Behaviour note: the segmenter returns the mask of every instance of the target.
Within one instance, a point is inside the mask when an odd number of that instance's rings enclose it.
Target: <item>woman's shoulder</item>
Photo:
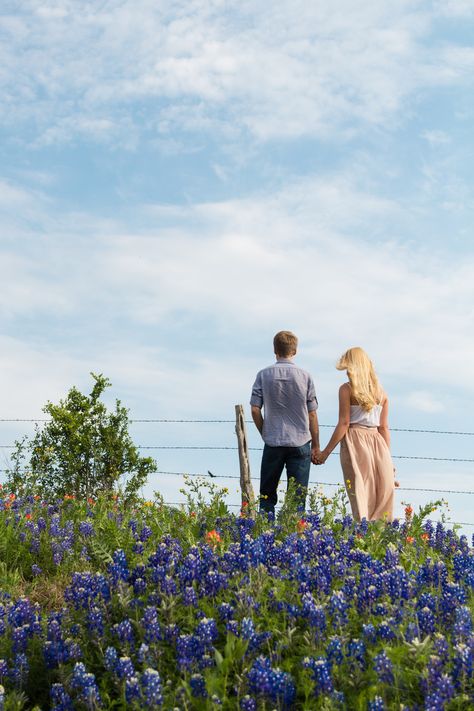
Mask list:
[[[341,385],[339,389],[339,393],[341,396],[348,397],[350,398],[351,394],[351,391],[350,384],[347,382]]]

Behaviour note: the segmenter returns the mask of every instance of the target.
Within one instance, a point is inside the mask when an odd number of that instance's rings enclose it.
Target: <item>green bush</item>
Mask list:
[[[128,411],[117,399],[114,411],[110,412],[100,398],[105,389],[111,385],[110,381],[101,374],[91,373],[94,382],[92,390],[87,396],[74,387],[70,389],[65,399],[56,404],[48,402],[43,410],[51,419],[43,425],[36,425],[35,436],[17,441],[11,459],[12,463],[7,472],[7,481],[10,488],[20,494],[37,494],[49,498],[70,496],[90,498],[105,492],[115,491],[121,488],[125,499],[133,498],[146,481],[149,474],[156,471],[156,463],[151,457],[141,457],[128,432],[129,420]]]

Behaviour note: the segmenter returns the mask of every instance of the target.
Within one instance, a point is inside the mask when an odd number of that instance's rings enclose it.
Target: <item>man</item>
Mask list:
[[[312,377],[293,362],[297,350],[298,340],[291,331],[279,331],[273,340],[276,363],[262,370],[257,374],[250,401],[253,420],[265,443],[262,457],[260,481],[260,510],[273,514],[277,498],[277,489],[284,466],[286,465],[288,485],[292,479],[296,483],[300,509],[304,511],[311,461],[315,461],[320,452],[319,437],[319,428],[316,410],[318,405]]]

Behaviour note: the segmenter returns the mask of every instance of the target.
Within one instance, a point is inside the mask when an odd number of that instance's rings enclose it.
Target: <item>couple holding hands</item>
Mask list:
[[[260,479],[260,511],[273,514],[277,499],[277,489],[283,469],[286,465],[288,483],[293,479],[298,488],[301,509],[304,510],[311,463],[319,465],[324,463],[335,447],[340,443],[340,457],[344,480],[353,515],[356,521],[384,519],[391,521],[393,517],[394,481],[394,469],[390,453],[390,434],[388,424],[388,400],[378,380],[372,363],[362,348],[350,348],[338,361],[336,368],[347,372],[348,381],[339,388],[339,420],[325,449],[320,449],[318,420],[316,412],[318,405],[312,376],[294,363],[298,341],[291,331],[279,331],[273,341],[276,362],[257,374],[250,401],[253,420],[264,441]]]

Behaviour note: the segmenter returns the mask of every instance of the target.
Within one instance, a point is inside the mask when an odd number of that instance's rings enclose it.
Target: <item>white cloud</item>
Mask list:
[[[439,130],[433,129],[431,130],[425,130],[421,135],[430,145],[437,146],[442,145],[446,145],[451,143],[451,137],[446,132]]]
[[[39,145],[88,135],[94,140],[121,142],[131,132],[175,128],[196,131],[247,131],[262,141],[274,137],[347,135],[363,126],[384,126],[400,119],[400,111],[414,91],[448,82],[470,81],[473,59],[470,48],[427,42],[436,15],[421,4],[342,0],[336,8],[329,0],[316,3],[280,1],[274,2],[226,3],[197,0],[192,3],[109,2],[105,8],[94,2],[79,5],[63,0],[51,4],[31,1],[20,12],[3,17],[0,23],[9,39],[0,54],[0,86],[5,105],[4,123],[32,125]]]
[[[474,3],[470,0],[438,0],[436,7],[437,12],[442,16],[456,18],[462,18],[474,15]]]
[[[422,412],[431,413],[436,413],[444,411],[444,404],[433,397],[432,393],[425,391],[413,391],[406,399],[406,403],[409,407]]]

